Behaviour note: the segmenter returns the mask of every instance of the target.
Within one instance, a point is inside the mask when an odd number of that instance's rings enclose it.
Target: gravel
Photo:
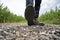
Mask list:
[[[26,24],[12,23],[1,23],[0,26],[0,40],[60,40],[60,25],[47,24],[43,26],[35,25],[37,26],[32,25],[34,26],[27,26]]]

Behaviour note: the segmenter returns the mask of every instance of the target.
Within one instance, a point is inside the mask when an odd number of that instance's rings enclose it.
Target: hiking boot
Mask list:
[[[45,24],[44,23],[40,23],[37,19],[33,19],[32,21],[28,21],[28,25],[30,26],[35,25],[44,26]]]
[[[34,19],[35,11],[34,7],[30,4],[28,5],[27,6],[25,10],[25,17],[28,23],[28,25],[32,25],[33,23],[32,24],[33,21],[32,20]]]
[[[44,26],[46,24],[42,23],[40,23],[36,18],[34,19],[33,20],[33,25],[37,25]]]

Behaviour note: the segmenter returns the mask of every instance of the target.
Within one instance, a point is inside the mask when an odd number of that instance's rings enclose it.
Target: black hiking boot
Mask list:
[[[28,25],[33,25],[33,21],[35,13],[35,10],[31,4],[29,6],[28,4],[25,10],[25,17],[28,23]]]
[[[38,21],[36,17],[34,20],[33,18],[33,24],[36,25],[44,26],[45,24]]]

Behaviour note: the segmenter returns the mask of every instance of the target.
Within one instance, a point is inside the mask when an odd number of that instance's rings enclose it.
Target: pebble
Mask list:
[[[21,27],[19,23],[19,25],[15,24],[0,24],[0,40],[60,40],[60,25],[50,25],[40,26],[36,25],[38,26],[24,26],[26,25],[22,26],[21,24]]]

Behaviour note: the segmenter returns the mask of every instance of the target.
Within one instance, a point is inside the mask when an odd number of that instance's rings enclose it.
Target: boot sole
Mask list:
[[[35,12],[34,7],[30,5],[26,7],[25,12],[25,17],[28,22],[28,25],[33,25],[33,20],[35,17],[34,18]]]

